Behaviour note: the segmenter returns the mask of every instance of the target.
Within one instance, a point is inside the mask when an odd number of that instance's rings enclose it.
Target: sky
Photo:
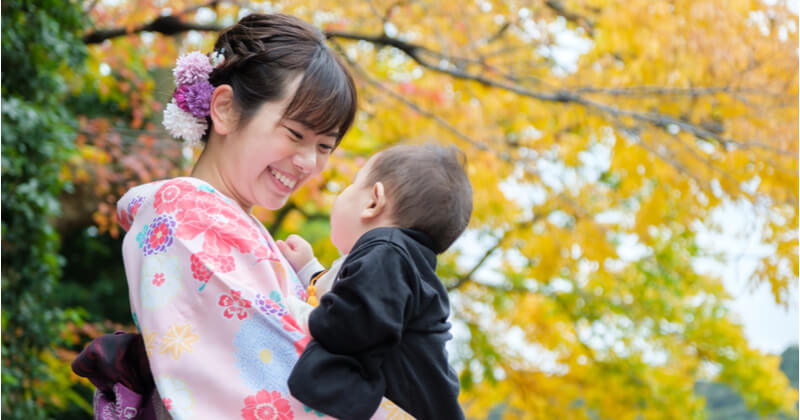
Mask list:
[[[754,262],[752,258],[743,258],[723,268],[723,278],[727,289],[735,298],[732,306],[737,312],[741,313],[746,335],[752,344],[762,350],[772,352],[779,352],[789,344],[797,344],[800,327],[800,315],[798,311],[798,294],[797,283],[789,294],[791,299],[787,308],[780,307],[775,304],[766,285],[750,290],[748,279],[754,268]],[[800,0],[789,0],[785,2],[793,13],[797,14],[800,10]],[[758,237],[754,234],[751,238],[754,244],[758,244]],[[764,3],[773,4],[779,0],[764,0]]]
[[[798,293],[797,284],[792,286],[786,306],[777,304],[767,284],[755,284],[751,280],[760,258],[771,254],[773,248],[761,241],[764,221],[766,217],[761,210],[749,203],[733,203],[729,201],[716,209],[712,214],[709,227],[699,226],[698,243],[710,253],[719,252],[726,254],[723,261],[715,261],[710,258],[699,258],[695,263],[695,267],[698,271],[716,274],[720,276],[728,292],[733,298],[729,306],[744,328],[745,335],[753,347],[769,353],[780,353],[789,345],[798,343],[798,333],[800,329],[800,315],[798,311]],[[715,232],[714,226],[720,229]]]

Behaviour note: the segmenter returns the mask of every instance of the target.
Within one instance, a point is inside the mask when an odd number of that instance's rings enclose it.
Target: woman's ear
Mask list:
[[[387,209],[387,199],[384,186],[381,182],[376,182],[371,189],[369,199],[365,208],[362,209],[361,214],[361,218],[366,221],[369,220],[373,220],[384,214]]]
[[[226,135],[233,131],[236,121],[236,117],[233,104],[234,98],[233,91],[230,85],[224,84],[216,87],[212,95],[210,106],[210,115],[213,125],[214,131],[221,135]]]

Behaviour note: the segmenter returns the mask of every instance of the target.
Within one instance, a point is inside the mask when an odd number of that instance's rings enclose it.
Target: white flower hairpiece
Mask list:
[[[203,136],[208,128],[206,119],[210,111],[210,101],[215,87],[208,81],[211,72],[225,62],[224,49],[216,51],[207,56],[195,50],[178,58],[173,73],[175,78],[176,88],[172,98],[165,108],[163,118],[163,125],[173,137],[182,138],[190,145],[199,145]]]

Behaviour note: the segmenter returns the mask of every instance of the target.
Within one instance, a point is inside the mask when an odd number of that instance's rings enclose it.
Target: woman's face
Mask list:
[[[285,204],[289,196],[310,178],[319,175],[326,165],[330,154],[335,146],[337,138],[337,133],[323,134],[316,134],[301,123],[290,120],[281,120],[282,113],[293,97],[301,78],[297,78],[289,87],[286,97],[281,101],[264,103],[247,124],[227,135],[222,144],[221,152],[224,156],[220,163],[220,172],[227,191],[247,211],[254,205],[259,205],[268,209],[279,209]]]

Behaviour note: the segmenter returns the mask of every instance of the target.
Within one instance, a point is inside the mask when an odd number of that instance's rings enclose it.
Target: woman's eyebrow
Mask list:
[[[301,133],[293,129],[286,125],[283,126],[288,130],[295,136],[299,139],[302,140],[304,137]],[[341,133],[333,131],[335,132],[330,132],[322,135],[328,137],[332,137],[334,140],[339,139]],[[303,125],[305,127],[304,128],[308,129],[308,127],[305,123],[298,122],[298,123]]]
[[[284,127],[289,131],[296,137],[300,140],[304,139],[303,138],[303,135],[297,131],[287,126]]]

